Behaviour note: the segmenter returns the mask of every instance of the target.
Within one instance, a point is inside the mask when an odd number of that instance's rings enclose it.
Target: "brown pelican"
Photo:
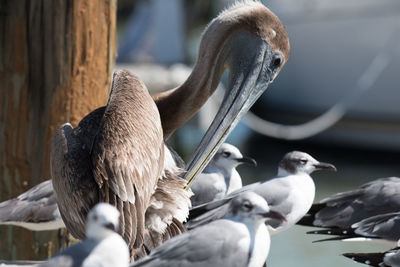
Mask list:
[[[107,106],[93,111],[83,119],[75,129],[68,123],[61,126],[54,135],[51,147],[51,173],[60,211],[67,228],[75,237],[83,239],[86,213],[99,201],[111,203],[121,212],[120,223],[120,231],[133,253],[146,252],[166,239],[183,231],[182,221],[187,217],[190,204],[190,193],[183,188],[188,184],[178,176],[183,172],[177,166],[172,152],[163,143],[174,131],[185,123],[207,100],[215,90],[225,69],[230,69],[229,83],[219,112],[199,146],[189,166],[188,178],[190,182],[203,169],[234,126],[277,75],[288,58],[290,47],[285,27],[273,13],[259,2],[246,1],[237,4],[223,12],[208,25],[202,37],[197,62],[190,76],[181,86],[154,96],[154,101],[143,84],[133,75],[125,71],[119,71],[114,74],[112,86]]]

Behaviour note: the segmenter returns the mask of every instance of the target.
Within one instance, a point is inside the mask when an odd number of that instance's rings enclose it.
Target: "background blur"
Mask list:
[[[291,54],[288,62],[276,80],[268,89],[252,109],[255,115],[271,122],[293,126],[314,120],[335,106],[327,116],[304,127],[285,128],[279,125],[248,120],[258,130],[274,136],[274,138],[256,132],[244,123],[240,123],[228,139],[245,154],[256,159],[260,165],[256,168],[238,167],[245,184],[275,175],[279,160],[288,151],[301,150],[311,154],[318,160],[333,163],[338,169],[337,173],[313,173],[317,189],[316,201],[340,191],[350,190],[368,181],[382,177],[400,175],[400,90],[400,2],[393,0],[271,0],[264,2],[286,25],[291,44]],[[178,85],[184,81],[195,61],[201,33],[208,22],[233,1],[182,1],[178,0],[124,1],[119,0],[117,68],[129,68],[145,81],[151,91],[164,90]],[[339,255],[345,252],[368,252],[384,250],[389,248],[368,244],[336,242],[311,243],[319,237],[304,234],[312,228],[297,226],[273,238],[269,261],[270,266],[360,266]],[[175,134],[170,142],[187,161],[216,111],[218,104],[218,95],[213,97],[197,116]],[[299,140],[285,140],[279,139],[295,139],[306,136]]]
[[[245,184],[276,175],[278,162],[287,151],[300,150],[310,153],[316,159],[336,165],[338,173],[313,173],[317,189],[316,201],[341,191],[353,189],[370,180],[400,174],[400,0],[269,0],[264,2],[286,25],[291,44],[291,54],[289,60],[277,78],[255,105],[245,120],[238,125],[228,140],[245,154],[258,160],[258,168],[238,167]],[[0,34],[0,74],[1,103],[0,118],[0,201],[14,197],[40,182],[50,178],[48,174],[49,142],[56,128],[65,121],[76,123],[95,106],[104,105],[107,98],[114,56],[115,3],[117,7],[118,58],[116,68],[127,68],[140,77],[152,93],[172,88],[181,84],[190,73],[196,58],[201,34],[208,22],[234,1],[228,0],[113,0],[96,2],[83,1],[0,1],[0,22]],[[269,266],[361,266],[339,255],[345,252],[364,252],[388,249],[368,244],[331,242],[312,244],[318,237],[305,235],[310,228],[295,227],[272,238]],[[0,226],[0,259],[44,259],[58,250],[57,231],[32,233],[18,227]],[[187,162],[217,110],[224,83],[219,90],[190,122],[176,132],[169,142]]]

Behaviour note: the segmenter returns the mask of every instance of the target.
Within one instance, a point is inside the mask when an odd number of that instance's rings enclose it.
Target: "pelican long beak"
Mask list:
[[[267,88],[270,82],[274,79],[280,64],[276,64],[277,58],[282,62],[282,56],[279,51],[271,51],[269,44],[265,41],[246,32],[238,32],[232,36],[227,44],[227,48],[224,53],[226,57],[225,62],[230,68],[228,88],[225,93],[223,101],[212,123],[201,141],[187,167],[187,171],[184,178],[187,179],[187,189],[195,178],[207,165],[221,145],[243,116],[260,96]]]

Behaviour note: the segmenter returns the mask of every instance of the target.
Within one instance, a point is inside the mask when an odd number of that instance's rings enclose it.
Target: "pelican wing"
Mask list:
[[[162,171],[164,159],[164,149],[163,136],[159,114],[155,104],[144,85],[133,75],[126,71],[119,71],[114,74],[112,87],[108,103],[92,148],[91,155],[94,178],[100,188],[100,199],[117,207],[121,213],[120,224],[122,234],[130,246],[136,241],[137,246],[142,243],[144,228],[145,212],[150,203],[151,199]]]
[[[51,158],[50,162],[52,182],[56,196],[57,202],[61,215],[66,226],[73,236],[80,239],[84,239],[85,235],[85,226],[86,216],[88,212],[98,201],[98,186],[93,178],[89,150],[93,142],[94,137],[98,129],[99,122],[104,113],[104,108],[99,108],[89,114],[81,121],[77,127],[73,129],[69,123],[63,124],[56,132],[53,138],[51,146]]]

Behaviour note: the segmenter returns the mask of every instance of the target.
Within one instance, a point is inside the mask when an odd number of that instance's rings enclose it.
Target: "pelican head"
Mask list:
[[[214,54],[216,58],[212,66],[213,77],[209,82],[213,85],[208,88],[214,88],[218,83],[223,72],[229,69],[228,85],[221,105],[212,123],[200,143],[187,167],[187,172],[185,176],[189,185],[197,175],[203,170],[241,118],[274,80],[289,57],[290,46],[286,30],[281,21],[267,8],[259,2],[245,1],[239,3],[224,11],[209,24],[203,34],[195,70],[203,62],[210,61],[209,57]],[[211,51],[219,48],[217,53]]]

